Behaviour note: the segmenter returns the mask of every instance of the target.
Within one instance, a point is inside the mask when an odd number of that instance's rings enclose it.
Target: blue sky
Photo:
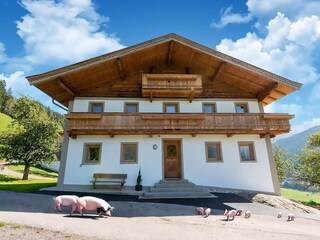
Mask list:
[[[0,0],[0,79],[6,80],[7,86],[11,88],[15,96],[28,95],[57,110],[51,103],[51,99],[28,83],[24,76],[37,74],[103,54],[173,32],[182,36],[290,79],[304,84],[301,90],[289,95],[266,107],[267,112],[285,112],[297,115],[292,122],[292,133],[299,132],[313,126],[320,124],[320,0],[239,0],[212,1],[170,0],[124,0]]]

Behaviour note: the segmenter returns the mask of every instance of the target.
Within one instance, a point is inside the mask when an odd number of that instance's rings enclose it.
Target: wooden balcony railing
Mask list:
[[[151,102],[153,97],[184,97],[189,98],[190,103],[194,97],[199,97],[202,92],[202,79],[201,75],[191,74],[142,74],[142,95],[145,97],[150,97]]]
[[[190,134],[194,135],[201,134],[226,134],[229,136],[236,134],[260,134],[262,137],[268,134],[272,136],[290,132],[290,125],[289,120],[294,116],[287,114],[255,113],[238,114],[240,113],[216,113],[212,114],[198,113],[174,113],[170,114],[166,113],[72,113],[66,114],[66,118],[69,119],[69,132],[70,136],[75,137],[78,135],[105,135],[146,134],[150,135],[155,134]]]

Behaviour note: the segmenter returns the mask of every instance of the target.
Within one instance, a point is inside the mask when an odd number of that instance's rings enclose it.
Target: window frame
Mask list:
[[[239,152],[240,162],[257,162],[255,150],[255,146],[253,141],[240,141],[238,142],[238,146]],[[242,158],[241,151],[241,147],[244,146],[249,146],[250,156],[251,158],[250,159],[246,159]]]
[[[179,102],[164,102],[163,105],[163,112],[165,113],[169,113],[171,112],[166,112],[166,107],[169,106],[174,106],[177,108],[174,110],[177,110],[173,113],[179,113],[180,111]]]
[[[134,112],[129,112],[128,110],[128,106],[132,105],[136,106],[137,111],[135,112],[139,112],[139,102],[125,102],[124,105],[124,112],[129,113],[136,113]]]
[[[104,102],[89,102],[89,107],[88,112],[95,113],[102,113],[104,112],[104,108],[105,104]],[[100,112],[94,112],[93,109],[94,106],[100,106],[102,107],[102,111]]]
[[[237,112],[237,106],[244,106],[245,111],[242,113],[249,113],[249,106],[247,102],[236,102],[234,103],[235,109],[235,113],[240,113],[240,114],[243,112]]]
[[[207,114],[213,113],[217,113],[216,103],[204,102],[206,103],[202,103],[202,112],[205,113],[209,113]],[[215,111],[212,112],[207,112],[203,111],[205,110],[205,105],[209,105],[213,106],[213,110]]]
[[[101,162],[102,145],[102,143],[101,142],[97,143],[84,143],[83,148],[83,154],[82,165],[99,165]],[[99,149],[99,159],[96,161],[88,160],[88,152],[90,147],[98,147]]]
[[[122,142],[121,145],[120,160],[120,164],[138,164],[138,142]],[[135,145],[136,149],[135,154],[135,159],[134,161],[130,160],[129,161],[124,159],[125,155],[125,149],[126,145]]]
[[[220,142],[214,141],[216,142],[205,142],[205,148],[206,158],[206,162],[210,163],[211,162],[223,162],[222,147],[222,143]],[[217,159],[211,158],[209,158],[209,154],[208,149],[209,146],[217,146],[218,152],[218,157]]]

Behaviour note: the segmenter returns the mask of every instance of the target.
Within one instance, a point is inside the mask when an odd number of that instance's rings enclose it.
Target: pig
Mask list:
[[[204,213],[204,209],[201,207],[197,207],[199,208],[196,208],[198,215],[203,215]]]
[[[250,218],[251,216],[251,211],[247,210],[246,209],[244,217],[246,218]]]
[[[282,212],[279,212],[277,216],[277,218],[281,218],[282,216]]]
[[[237,211],[236,209],[236,216],[241,216],[243,211],[242,209],[238,209]]]
[[[227,221],[229,221],[229,218],[232,218],[233,221],[235,216],[236,216],[237,212],[238,211],[234,210],[227,211],[227,210],[226,208],[225,211],[224,215],[227,216]]]
[[[207,208],[205,211],[205,216],[203,217],[208,217],[211,213],[211,208]]]
[[[53,197],[55,208],[56,211],[58,209],[61,213],[61,206],[71,206],[72,208],[70,212],[70,216],[74,212],[77,207],[77,201],[78,197],[75,195],[60,195],[54,198]]]
[[[85,197],[78,198],[77,201],[77,208],[82,217],[83,215],[83,210],[88,211],[96,210],[100,217],[102,216],[102,212],[103,213],[107,216],[111,216],[111,210],[112,212],[115,208],[113,207],[104,200],[102,199],[90,196],[83,196]]]
[[[290,213],[288,215],[287,221],[294,221],[295,217],[294,214]]]

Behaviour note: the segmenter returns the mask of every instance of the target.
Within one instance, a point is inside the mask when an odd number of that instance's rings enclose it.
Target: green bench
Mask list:
[[[128,174],[118,174],[100,173],[94,173],[93,176],[93,181],[91,181],[94,189],[101,188],[116,187],[120,187],[121,191],[126,181],[127,175]]]

